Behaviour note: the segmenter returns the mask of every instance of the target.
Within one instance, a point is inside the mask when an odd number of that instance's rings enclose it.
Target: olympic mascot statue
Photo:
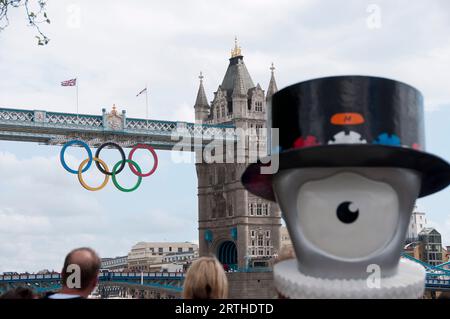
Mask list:
[[[269,114],[269,126],[279,130],[278,145],[266,159],[248,166],[242,177],[242,181],[247,190],[261,197],[278,203],[293,243],[297,259],[280,262],[274,266],[274,280],[278,292],[288,298],[420,298],[424,291],[425,272],[422,266],[400,258],[413,208],[416,200],[444,189],[450,182],[450,163],[425,151],[423,97],[418,90],[406,84],[389,79],[361,76],[340,76],[317,79],[296,84],[280,91],[273,96]],[[270,175],[261,171],[269,160],[273,161],[279,160],[279,168]]]

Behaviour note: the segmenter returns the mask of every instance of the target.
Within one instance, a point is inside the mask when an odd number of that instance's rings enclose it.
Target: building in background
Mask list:
[[[121,272],[126,270],[128,265],[128,256],[118,256],[120,257],[110,258],[102,258],[101,261],[101,269],[105,269],[107,270]]]
[[[443,257],[442,240],[441,235],[436,229],[432,228],[424,228],[419,234],[419,241],[421,245],[422,249],[422,256],[421,260],[432,265],[438,265],[443,263]]]
[[[421,232],[426,226],[427,228],[427,222],[426,215],[424,212],[420,212],[414,211],[412,214],[407,234],[406,243],[410,243],[418,241],[420,231]]]
[[[449,262],[450,262],[450,246],[446,246],[445,250],[444,248],[443,251],[443,261],[444,263]],[[450,269],[450,265],[446,268],[449,269]]]
[[[408,243],[404,248],[404,253],[405,253],[416,259],[420,260],[424,260],[423,252],[424,252],[423,248],[423,244],[419,241],[413,241],[415,242]]]
[[[282,226],[280,229],[280,239],[281,237],[280,246],[280,250],[283,250],[285,246],[286,247],[288,248],[292,247],[292,244],[288,230],[286,226]]]
[[[131,271],[156,272],[161,271],[173,271],[172,266],[167,265],[173,262],[169,262],[165,259],[168,255],[179,254],[198,254],[198,245],[187,242],[140,242],[134,245],[128,255],[128,269]]]

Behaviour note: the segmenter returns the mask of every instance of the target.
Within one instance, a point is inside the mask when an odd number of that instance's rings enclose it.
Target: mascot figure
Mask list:
[[[296,259],[280,262],[274,266],[274,282],[279,293],[288,298],[420,298],[424,293],[425,271],[420,265],[400,258],[411,216],[416,200],[444,189],[450,182],[450,163],[425,151],[423,96],[418,90],[404,83],[382,78],[359,76],[341,76],[311,80],[288,87],[275,94],[272,99],[269,122],[272,129],[278,129],[278,139],[272,138],[272,151],[269,157],[248,167],[241,178],[244,186],[252,193],[279,204],[296,253]],[[279,166],[268,175],[264,170],[270,167]]]

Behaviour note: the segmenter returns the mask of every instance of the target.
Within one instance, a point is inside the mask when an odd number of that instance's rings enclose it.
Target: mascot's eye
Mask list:
[[[298,194],[296,211],[298,218],[298,224],[305,238],[317,248],[327,253],[340,258],[355,259],[366,257],[383,247],[392,240],[394,234],[398,231],[399,211],[399,201],[397,193],[389,184],[372,180],[358,174],[347,172],[343,172],[324,179],[307,182],[302,185]]]
[[[345,224],[349,224],[353,223],[358,219],[359,213],[359,209],[355,208],[352,202],[343,202],[337,207],[336,212],[337,216],[340,221]]]

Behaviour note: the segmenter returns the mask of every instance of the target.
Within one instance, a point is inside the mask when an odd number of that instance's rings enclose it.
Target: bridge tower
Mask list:
[[[245,158],[245,163],[237,163],[235,154],[235,161],[231,163],[205,163],[204,159],[199,163],[198,157],[196,167],[198,183],[199,231],[199,248],[200,256],[216,255],[219,260],[224,264],[240,267],[262,267],[270,265],[270,261],[274,255],[278,254],[280,247],[280,228],[281,224],[280,211],[276,204],[259,198],[247,192],[241,183],[240,178],[245,168],[248,164],[248,157]],[[209,106],[203,84],[203,76],[200,72],[200,82],[196,102],[194,107],[195,111],[196,123],[233,125],[237,128],[258,130],[266,127],[266,102],[277,90],[274,74],[274,68],[272,63],[270,83],[266,94],[259,84],[255,86],[244,62],[240,47],[235,39],[235,46],[231,53],[229,64],[222,82],[214,94],[214,99]],[[249,142],[246,138],[245,143],[246,155],[248,152]],[[257,143],[265,143],[265,139]]]

